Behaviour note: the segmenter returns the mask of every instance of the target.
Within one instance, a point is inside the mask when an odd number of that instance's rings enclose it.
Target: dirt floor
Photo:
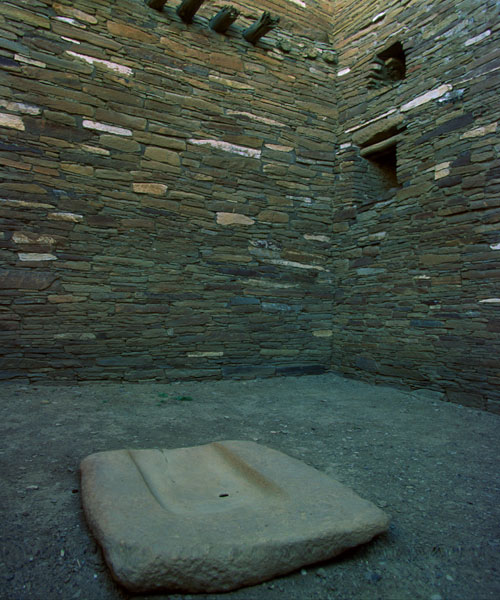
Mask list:
[[[194,596],[171,594],[133,596],[142,599],[286,600],[418,600],[483,600],[500,598],[500,517],[499,485],[500,416],[441,402],[431,396],[357,382],[330,374],[321,376],[176,384],[51,386],[3,385],[0,389],[1,450],[0,597],[10,600],[114,600],[134,597],[113,582],[97,545],[87,530],[80,499],[78,462],[89,453],[111,449],[191,446],[226,439],[253,440],[282,451],[329,474],[387,511],[393,517],[390,531],[370,543],[323,564],[306,567],[290,575],[227,594]]]

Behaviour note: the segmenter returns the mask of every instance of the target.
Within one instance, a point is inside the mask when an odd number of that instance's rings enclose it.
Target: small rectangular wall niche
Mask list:
[[[390,46],[385,50],[377,55],[378,58],[383,61],[386,68],[386,73],[388,81],[396,81],[404,79],[406,75],[406,56],[401,42],[397,41]]]
[[[393,193],[394,189],[400,187],[398,176],[398,161],[397,152],[399,143],[403,138],[406,127],[404,115],[395,114],[384,118],[376,120],[365,126],[361,126],[353,135],[353,143],[359,147],[359,164],[358,169],[360,176],[356,186],[363,203],[373,203]]]
[[[373,182],[383,193],[388,192],[394,188],[401,187],[398,181],[397,168],[397,143],[379,152],[370,155],[366,158],[370,164],[369,172],[371,171]]]
[[[406,58],[404,49],[401,42],[397,41],[386,49],[375,56],[372,62],[369,74],[369,87],[378,87],[383,86],[403,80],[406,76]]]
[[[394,130],[385,131],[385,138],[381,139],[380,133],[376,143],[360,148],[360,155],[364,164],[363,170],[366,172],[366,178],[362,184],[363,194],[366,202],[376,202],[391,195],[397,188],[401,187],[398,178],[397,168],[398,164],[397,155],[398,142],[402,139],[402,133],[398,133],[394,134]]]

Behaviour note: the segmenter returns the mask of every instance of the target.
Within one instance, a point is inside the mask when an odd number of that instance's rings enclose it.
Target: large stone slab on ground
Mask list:
[[[187,592],[221,592],[256,583],[294,570],[304,565],[331,558],[347,549],[368,541],[388,528],[389,517],[373,504],[361,498],[350,489],[313,468],[278,451],[248,441],[224,441],[190,448],[109,451],[90,455],[81,462],[82,494],[85,513],[92,531],[103,549],[105,557],[115,579],[130,590],[143,592],[164,589]]]

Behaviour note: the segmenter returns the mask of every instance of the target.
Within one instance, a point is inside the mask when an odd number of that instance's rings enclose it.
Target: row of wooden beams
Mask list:
[[[255,45],[259,39],[277,26],[279,22],[279,17],[272,17],[269,12],[265,11],[257,21],[248,28],[242,32],[243,37],[250,43]],[[209,24],[210,28],[219,33],[224,33],[240,15],[240,11],[233,7],[226,5],[210,20]],[[187,23],[192,23],[194,16],[206,0],[182,0],[181,4],[177,7],[176,12],[181,19]],[[167,0],[146,0],[149,7],[158,11],[162,11]]]

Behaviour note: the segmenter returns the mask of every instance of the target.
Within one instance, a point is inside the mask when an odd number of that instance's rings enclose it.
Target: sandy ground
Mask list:
[[[387,511],[393,519],[389,532],[371,542],[324,564],[309,566],[290,575],[227,594],[195,596],[213,600],[313,599],[358,600],[486,600],[500,597],[499,416],[441,402],[431,396],[357,382],[330,374],[321,376],[176,384],[49,386],[3,385],[0,389],[1,450],[0,597],[10,600],[114,600],[134,597],[113,582],[98,547],[87,529],[80,501],[79,461],[88,454],[109,449],[190,446],[226,439],[253,440],[282,451],[324,471]],[[154,600],[196,598],[167,593],[154,596]]]

